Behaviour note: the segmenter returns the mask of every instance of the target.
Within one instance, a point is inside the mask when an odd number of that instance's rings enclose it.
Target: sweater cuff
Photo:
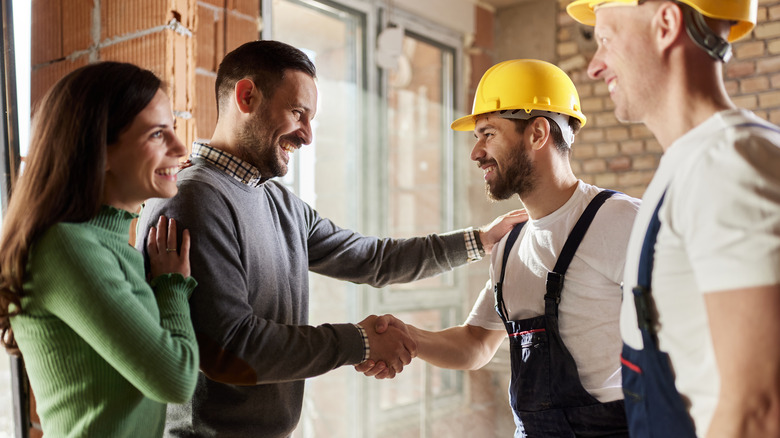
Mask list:
[[[167,274],[162,274],[154,278],[150,283],[152,289],[165,288],[175,290],[182,290],[186,295],[188,300],[191,296],[193,291],[198,283],[193,277],[185,277],[179,273],[165,273]]]

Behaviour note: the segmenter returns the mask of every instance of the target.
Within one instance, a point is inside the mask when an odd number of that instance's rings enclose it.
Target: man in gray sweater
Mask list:
[[[324,324],[316,327],[308,325],[308,271],[377,287],[397,282],[408,282],[434,275],[479,258],[517,222],[526,218],[522,213],[511,214],[487,229],[476,231],[470,229],[411,239],[378,239],[337,227],[272,178],[286,174],[290,154],[312,140],[311,123],[316,107],[315,67],[303,52],[286,44],[273,41],[248,42],[227,55],[220,65],[217,77],[218,122],[211,142],[193,144],[190,166],[177,174],[179,191],[175,198],[149,200],[140,218],[137,247],[143,251],[146,232],[161,214],[177,219],[180,229],[189,229],[193,240],[190,255],[193,275],[199,284],[191,300],[191,313],[199,344],[202,371],[191,403],[169,406],[166,436],[217,436],[288,437],[294,429],[301,413],[304,380],[347,364],[358,364],[368,359],[384,362],[392,373],[400,372],[416,353],[416,346],[403,326],[377,335],[371,315],[359,324]]]

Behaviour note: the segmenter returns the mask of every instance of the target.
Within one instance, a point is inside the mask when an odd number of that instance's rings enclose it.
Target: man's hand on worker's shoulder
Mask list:
[[[498,217],[489,224],[479,228],[478,233],[483,249],[486,254],[491,254],[494,246],[497,243],[509,232],[513,229],[515,225],[525,222],[529,219],[528,215],[525,209],[518,209],[507,213]]]

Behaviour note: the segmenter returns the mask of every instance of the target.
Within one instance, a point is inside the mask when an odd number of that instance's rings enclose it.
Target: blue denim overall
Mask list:
[[[632,290],[637,314],[638,323],[644,346],[643,350],[636,350],[624,344],[621,359],[623,388],[630,433],[632,438],[684,438],[696,436],[694,426],[681,397],[676,388],[668,354],[660,351],[652,318],[651,276],[654,258],[654,248],[660,225],[658,213],[665,196],[665,192],[656,207],[646,233],[640,255],[638,278],[638,285]]]
[[[503,280],[508,257],[522,227],[518,225],[510,232],[504,251],[500,280],[495,286],[496,309],[506,328],[509,335],[512,373],[509,393],[516,424],[515,438],[527,437],[538,438],[561,437],[628,437],[623,400],[601,403],[584,389],[580,381],[576,364],[561,338],[558,323],[558,305],[561,299],[565,273],[594,216],[604,201],[616,192],[606,190],[599,193],[590,203],[574,227],[565,244],[553,270],[547,275],[544,315],[521,320],[509,320],[503,297]]]

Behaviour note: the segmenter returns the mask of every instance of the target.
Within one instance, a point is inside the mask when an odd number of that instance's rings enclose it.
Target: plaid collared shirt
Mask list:
[[[193,142],[191,157],[196,157],[201,158],[211,163],[239,182],[252,187],[257,187],[264,181],[258,169],[252,165],[230,154],[219,149],[214,148],[205,143]]]

